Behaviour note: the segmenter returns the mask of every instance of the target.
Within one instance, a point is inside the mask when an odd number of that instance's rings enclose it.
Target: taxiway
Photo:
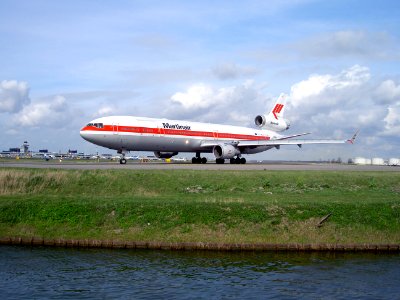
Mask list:
[[[321,171],[385,171],[400,172],[400,167],[385,166],[365,165],[336,164],[320,163],[263,163],[233,164],[216,164],[212,163],[204,164],[178,163],[166,163],[162,162],[158,163],[147,163],[129,162],[125,165],[121,165],[117,162],[113,163],[107,162],[84,162],[80,163],[70,162],[49,162],[42,161],[38,162],[0,162],[0,167],[25,168],[39,168],[62,169],[104,170],[114,169],[127,170],[172,170],[177,169],[200,170],[234,170],[238,171],[245,170],[258,170],[273,171],[277,170],[304,171],[312,170]]]

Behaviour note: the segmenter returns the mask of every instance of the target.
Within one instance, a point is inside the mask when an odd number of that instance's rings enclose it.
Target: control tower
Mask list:
[[[29,145],[27,141],[24,141],[23,145],[21,146],[21,150],[23,150],[23,152],[25,155],[28,154],[29,150]]]

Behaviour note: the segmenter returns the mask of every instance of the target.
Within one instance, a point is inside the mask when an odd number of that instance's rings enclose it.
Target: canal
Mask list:
[[[276,253],[246,252],[238,253],[216,252],[191,252],[135,250],[78,249],[8,246],[0,246],[0,294],[2,299],[40,298],[63,299],[71,298],[88,299],[96,298],[163,299],[262,299],[268,298],[291,299],[400,299],[400,254],[348,253]]]

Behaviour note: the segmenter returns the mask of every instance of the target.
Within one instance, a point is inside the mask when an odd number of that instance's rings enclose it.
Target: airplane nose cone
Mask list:
[[[88,133],[85,131],[81,129],[80,134],[80,135],[83,139],[87,140],[88,136]]]

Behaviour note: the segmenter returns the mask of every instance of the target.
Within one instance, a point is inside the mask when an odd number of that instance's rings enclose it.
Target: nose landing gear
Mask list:
[[[122,158],[120,158],[119,163],[121,164],[125,164],[127,163],[127,159],[126,161],[125,156],[127,152],[125,149],[123,149],[118,151],[117,152],[117,153],[122,154]]]

